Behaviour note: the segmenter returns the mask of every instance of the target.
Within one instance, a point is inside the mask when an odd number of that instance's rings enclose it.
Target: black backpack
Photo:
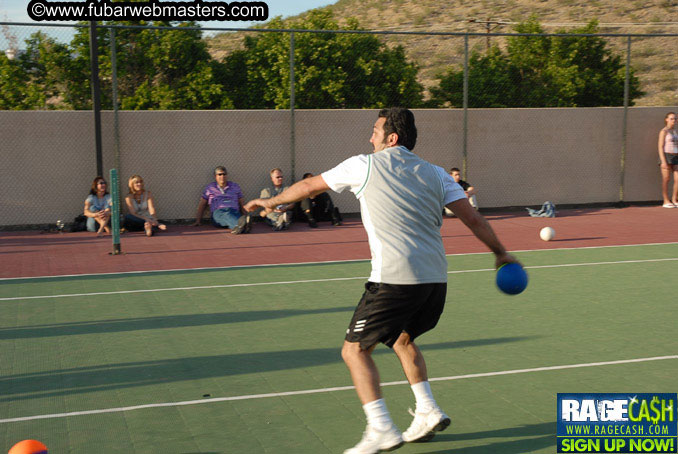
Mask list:
[[[75,217],[72,225],[70,229],[71,232],[87,231],[86,225],[87,217],[82,214]]]

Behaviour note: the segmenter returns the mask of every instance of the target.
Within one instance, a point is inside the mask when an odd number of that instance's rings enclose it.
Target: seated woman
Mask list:
[[[129,192],[125,199],[128,212],[124,219],[125,228],[130,231],[145,231],[146,235],[151,237],[156,229],[165,230],[167,226],[157,221],[153,198],[150,192],[145,189],[142,177],[138,175],[133,175],[128,182]]]
[[[111,197],[108,191],[107,184],[103,177],[97,176],[94,180],[91,187],[89,195],[85,201],[84,214],[87,218],[86,225],[89,232],[97,232],[98,235],[102,235],[104,231],[110,233],[108,224],[110,220],[111,210]]]

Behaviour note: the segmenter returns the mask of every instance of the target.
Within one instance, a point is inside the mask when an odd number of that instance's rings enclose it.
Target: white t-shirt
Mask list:
[[[337,193],[348,188],[360,200],[362,221],[367,232],[372,256],[372,272],[369,281],[404,285],[447,281],[447,263],[440,233],[443,206],[466,196],[463,190],[444,169],[423,160],[404,147],[398,146],[369,155],[360,155],[349,158],[334,168],[325,172],[321,175],[329,187]]]

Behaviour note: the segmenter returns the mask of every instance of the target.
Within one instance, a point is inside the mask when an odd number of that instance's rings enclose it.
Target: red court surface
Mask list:
[[[262,223],[255,224],[251,234],[235,235],[210,227],[170,226],[168,231],[149,238],[140,233],[128,233],[121,236],[123,255],[111,256],[112,245],[111,236],[98,237],[88,232],[68,233],[0,232],[0,278],[6,278],[201,268],[361,259],[370,259],[366,234],[359,219],[349,219],[343,226],[333,227],[328,223],[321,223],[319,228],[311,229],[304,223],[293,224],[289,231],[275,232]],[[506,247],[511,250],[522,250],[678,242],[678,209],[665,209],[661,207],[629,207],[625,208],[596,208],[559,210],[557,218],[533,218],[521,211],[487,214],[487,218]],[[457,218],[445,218],[442,231],[446,252],[452,254],[483,252],[488,251]],[[543,226],[552,226],[557,233],[554,241],[544,242],[538,236]]]

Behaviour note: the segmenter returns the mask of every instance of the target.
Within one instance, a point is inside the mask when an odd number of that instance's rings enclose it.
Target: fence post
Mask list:
[[[627,146],[627,126],[628,118],[629,96],[630,72],[631,39],[630,34],[627,38],[627,50],[624,89],[624,101],[623,99],[624,106],[623,113],[622,136],[621,167],[619,198],[620,203],[624,202],[625,165]]]
[[[119,128],[118,105],[117,82],[117,60],[116,37],[115,29],[110,27],[109,31],[110,39],[111,57],[112,87],[113,124],[114,152],[114,167],[119,172],[121,172],[120,158],[120,139]]]
[[[97,30],[95,21],[90,21],[89,30],[90,56],[91,82],[91,89],[92,95],[95,130],[95,145],[97,169],[97,175],[103,176],[102,138],[101,137],[101,108],[100,95],[99,72]]]
[[[290,32],[290,117],[291,121],[290,128],[290,143],[291,147],[290,151],[291,171],[291,176],[292,182],[296,182],[296,168],[295,131],[295,55],[295,37],[294,32]]]
[[[464,37],[464,55],[463,90],[463,152],[462,175],[464,179],[467,179],[467,158],[468,136],[468,53],[469,37],[467,33]]]
[[[110,169],[111,193],[112,202],[111,213],[111,218],[110,218],[112,234],[113,248],[111,255],[118,255],[121,253],[120,238],[120,200],[118,188],[119,184],[118,172],[117,169]]]

